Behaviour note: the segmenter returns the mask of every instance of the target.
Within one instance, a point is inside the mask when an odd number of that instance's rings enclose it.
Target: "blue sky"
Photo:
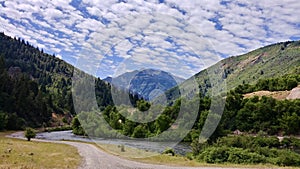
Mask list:
[[[49,1],[39,0],[10,0],[8,1],[0,1],[0,31],[12,37],[20,37],[50,54],[54,53],[59,57],[78,67],[102,78],[109,76],[115,76],[130,70],[148,68],[157,68],[185,78],[190,76],[226,57],[242,54],[263,46],[281,41],[294,40],[300,40],[300,2],[296,0],[253,0],[249,1],[245,0],[228,1],[214,0],[189,0],[185,1],[179,0],[131,0],[53,0]]]

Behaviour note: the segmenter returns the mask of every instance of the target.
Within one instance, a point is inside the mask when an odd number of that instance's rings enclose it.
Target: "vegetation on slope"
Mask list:
[[[0,91],[0,130],[7,129],[12,130],[16,130],[22,128],[26,126],[41,126],[47,123],[51,118],[51,113],[55,108],[52,102],[52,98],[47,95],[46,91],[39,87],[37,83],[29,78],[28,75],[20,73],[17,77],[10,77],[5,67],[4,58],[0,56],[0,76],[1,80]]]
[[[53,55],[50,55],[43,52],[43,49],[38,49],[21,39],[7,37],[4,33],[0,33],[0,74],[1,78],[0,85],[0,121],[2,122],[0,125],[0,130],[7,129],[14,130],[24,128],[28,126],[33,127],[46,127],[52,125],[52,113],[57,114],[60,116],[65,116],[70,123],[70,118],[75,114],[71,90],[72,77],[74,68],[73,66],[57,58]],[[110,86],[105,82],[95,77],[95,89],[97,100],[99,106],[106,106],[112,104],[112,100],[110,94]]]
[[[224,59],[217,64],[207,69],[202,71],[195,75],[195,77],[199,83],[202,94],[210,93],[210,88],[212,87],[210,81],[215,78],[218,74],[222,74],[223,79],[222,83],[226,83],[228,91],[242,84],[248,84],[252,85],[257,83],[259,80],[263,80],[269,78],[273,78],[282,77],[285,75],[296,74],[300,74],[300,41],[295,41],[291,42],[284,42],[271,45],[258,49],[243,55],[231,57]]]

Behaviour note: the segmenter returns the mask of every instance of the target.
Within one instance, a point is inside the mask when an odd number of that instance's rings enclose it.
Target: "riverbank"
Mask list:
[[[184,155],[188,152],[191,152],[191,148],[189,144],[190,143],[181,143],[175,144],[177,143],[162,142],[158,142],[140,141],[136,140],[116,139],[94,138],[89,138],[85,136],[82,136],[74,135],[70,129],[69,131],[49,132],[45,132],[37,133],[37,134],[36,138],[40,139],[55,140],[66,140],[75,141],[90,142],[99,144],[116,145],[123,145],[127,147],[139,149],[149,152],[153,152],[160,153],[164,151],[166,147],[171,148],[173,148],[176,154]],[[18,137],[18,133],[15,133],[14,137]],[[170,146],[175,145],[174,148]]]

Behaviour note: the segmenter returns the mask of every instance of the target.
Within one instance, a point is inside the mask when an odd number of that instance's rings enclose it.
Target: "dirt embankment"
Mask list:
[[[245,99],[246,98],[250,98],[256,96],[262,97],[263,96],[274,97],[272,98],[280,100],[289,99],[300,99],[300,85],[296,87],[289,91],[272,91],[274,92],[268,91],[260,91],[244,94]]]

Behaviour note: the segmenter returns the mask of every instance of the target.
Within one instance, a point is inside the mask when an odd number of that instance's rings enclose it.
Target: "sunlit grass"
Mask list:
[[[33,141],[27,142],[29,141],[12,138],[7,138],[4,136],[8,133],[0,133],[0,169],[42,169],[40,168],[47,169],[64,169],[68,168],[73,169],[77,168],[80,164],[81,158],[76,148],[68,145],[42,142]]]
[[[123,157],[131,159],[142,158],[148,157],[151,156],[156,156],[160,154],[155,152],[150,151],[146,151],[146,150],[129,147],[124,146],[123,152],[122,149],[122,145],[103,144],[98,144],[97,142],[96,146],[104,151],[114,155]]]

